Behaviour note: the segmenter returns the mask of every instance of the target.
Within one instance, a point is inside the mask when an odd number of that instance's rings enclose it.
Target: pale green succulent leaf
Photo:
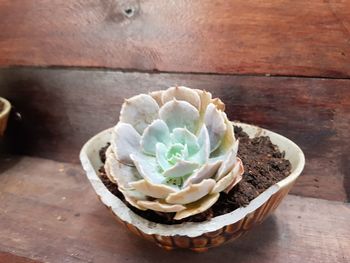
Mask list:
[[[187,160],[189,155],[188,147],[185,143],[184,148],[181,152],[182,158],[182,160]]]
[[[118,160],[124,164],[133,165],[133,162],[130,157],[130,153],[136,153],[140,151],[140,136],[133,126],[127,123],[119,122],[115,127],[112,136],[112,141],[113,149],[115,153]]]
[[[200,131],[197,141],[199,148],[198,152],[188,158],[191,161],[196,162],[200,164],[203,164],[207,162],[209,158],[210,152],[210,143],[208,131],[205,125],[203,125]]]
[[[208,130],[210,141],[210,152],[212,152],[216,150],[220,145],[227,128],[226,127],[225,121],[221,112],[216,108],[214,104],[210,103],[207,108],[204,119],[204,122]]]
[[[214,162],[209,162],[203,165],[195,171],[194,172],[192,175],[187,178],[183,184],[183,187],[185,187],[191,184],[196,184],[201,182],[202,180],[210,178],[214,176],[218,170],[222,162],[221,160]]]
[[[184,145],[177,143],[175,143],[170,146],[166,155],[167,160],[169,164],[173,165],[177,163],[178,161],[187,159],[188,154],[188,150],[186,145]]]
[[[142,154],[131,154],[130,157],[134,163],[138,171],[143,178],[152,183],[160,184],[163,182],[164,178],[160,171],[159,172],[159,167],[157,163],[155,158]]]
[[[163,175],[166,177],[171,177],[173,178],[182,177],[191,173],[197,168],[198,168],[199,164],[197,163],[183,160],[179,160],[175,165],[168,169],[169,170],[164,171]]]
[[[141,147],[144,153],[149,154],[155,156],[156,154],[156,144],[159,143],[168,144],[170,141],[170,137],[169,130],[166,124],[163,120],[158,119],[154,121],[153,122],[153,123],[145,129],[143,134],[141,138]]]
[[[199,146],[197,142],[197,137],[187,129],[185,128],[176,128],[172,131],[174,132],[171,134],[172,141],[176,143],[180,143],[187,146],[189,156],[193,155],[194,154],[199,151]]]
[[[108,149],[106,157],[105,167],[107,174],[108,175],[112,177],[119,187],[125,189],[130,188],[132,187],[128,184],[141,179],[140,176],[136,168],[135,167],[123,164],[117,160],[115,155],[113,151],[109,150]]]
[[[122,122],[131,124],[138,132],[140,134],[142,134],[145,128],[150,125],[153,121],[158,118],[159,107],[156,101],[149,95],[143,94],[138,95],[128,99],[123,103],[122,108],[120,114],[120,121]]]
[[[179,101],[175,100],[170,101],[166,103],[160,108],[159,113],[160,118],[167,123],[168,127],[171,133],[175,128],[187,128],[190,132],[195,132],[198,124],[199,117],[199,113],[197,109],[189,103],[185,101]]]
[[[156,158],[157,162],[162,169],[165,170],[169,169],[172,165],[170,164],[169,163],[166,157],[168,151],[168,147],[166,146],[162,143],[157,143],[156,146]]]

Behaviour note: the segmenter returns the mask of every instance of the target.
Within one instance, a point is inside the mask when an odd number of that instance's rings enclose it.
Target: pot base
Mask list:
[[[223,227],[215,231],[203,234],[197,237],[192,237],[176,235],[174,236],[164,236],[153,234],[152,236],[141,231],[133,225],[120,220],[118,216],[114,214],[117,218],[119,223],[127,227],[128,230],[142,238],[155,243],[160,247],[166,250],[183,249],[188,249],[198,253],[205,252],[210,248],[219,246],[229,241],[232,241],[244,235],[245,233],[256,225],[261,224],[278,206],[291,189],[292,185],[291,185],[277,192],[271,196],[267,202],[259,208],[251,213],[247,214],[245,218],[235,223]]]

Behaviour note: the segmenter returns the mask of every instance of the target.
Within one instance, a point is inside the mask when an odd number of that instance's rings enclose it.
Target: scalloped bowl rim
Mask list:
[[[285,158],[291,162],[292,166],[292,171],[289,176],[270,187],[250,202],[248,206],[239,208],[229,213],[215,217],[210,220],[202,222],[187,222],[175,225],[168,225],[152,222],[136,214],[131,210],[117,197],[110,192],[101,181],[98,175],[98,170],[102,164],[99,158],[99,150],[110,140],[110,136],[113,128],[105,130],[97,134],[85,143],[80,153],[80,159],[88,179],[92,185],[96,193],[104,204],[111,209],[114,214],[118,216],[121,220],[133,225],[143,232],[150,235],[172,236],[176,235],[194,237],[199,236],[205,233],[215,231],[223,227],[237,222],[264,204],[274,194],[282,188],[293,184],[304,168],[305,158],[301,149],[293,142],[287,138],[274,132],[253,125],[237,122],[233,122],[233,124],[242,127],[245,132],[251,137],[262,136],[269,136],[272,142],[278,146],[281,151],[285,151]]]
[[[0,118],[1,118],[9,113],[10,109],[11,109],[11,105],[9,101],[4,98],[0,97],[0,101],[4,103],[4,107],[2,111],[0,113]]]

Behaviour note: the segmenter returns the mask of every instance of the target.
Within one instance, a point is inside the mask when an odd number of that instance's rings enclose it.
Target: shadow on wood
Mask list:
[[[9,99],[21,116],[21,120],[11,118],[7,135],[9,151],[19,153],[72,162],[78,162],[78,153],[84,142],[97,132],[115,125],[118,119],[120,108],[124,98],[143,92],[166,88],[172,85],[180,84],[195,88],[206,89],[222,99],[227,104],[227,112],[230,119],[255,124],[277,132],[295,141],[305,152],[307,161],[305,171],[293,189],[294,194],[344,201],[350,197],[349,176],[350,151],[347,144],[350,127],[350,80],[340,80],[301,78],[233,76],[215,75],[124,73],[119,72],[87,70],[37,69],[2,69],[0,73],[0,93]]]

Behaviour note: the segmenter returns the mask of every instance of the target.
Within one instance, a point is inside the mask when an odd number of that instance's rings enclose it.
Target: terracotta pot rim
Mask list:
[[[244,218],[251,213],[267,202],[271,196],[282,189],[293,184],[304,168],[305,160],[303,152],[294,142],[283,136],[265,129],[252,125],[236,122],[232,124],[242,127],[251,137],[265,135],[269,136],[273,143],[278,145],[281,150],[286,152],[286,158],[290,160],[292,164],[292,172],[289,176],[270,187],[250,202],[248,206],[239,208],[229,213],[215,217],[209,220],[202,222],[187,222],[176,225],[168,225],[152,222],[136,214],[131,210],[117,197],[110,192],[103,184],[98,175],[98,170],[101,165],[98,154],[99,149],[108,142],[113,128],[102,131],[90,139],[83,147],[80,153],[80,160],[89,180],[93,187],[96,193],[104,204],[111,209],[113,213],[123,221],[133,225],[141,231],[149,235],[172,236],[181,236],[196,237],[208,232],[213,232],[231,224],[233,224]]]
[[[0,119],[7,115],[9,112],[11,108],[11,105],[9,101],[4,98],[0,97],[0,101],[4,103],[4,107],[2,111],[0,113]]]

